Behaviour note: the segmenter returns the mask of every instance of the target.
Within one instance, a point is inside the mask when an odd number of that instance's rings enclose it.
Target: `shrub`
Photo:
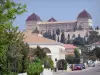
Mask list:
[[[37,60],[29,64],[28,71],[28,75],[40,75],[40,74],[43,70],[42,63],[39,59],[35,59]]]

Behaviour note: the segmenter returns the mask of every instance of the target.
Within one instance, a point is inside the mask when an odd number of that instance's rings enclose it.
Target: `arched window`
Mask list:
[[[44,52],[49,53],[51,53],[50,49],[45,47],[44,49],[43,47]]]

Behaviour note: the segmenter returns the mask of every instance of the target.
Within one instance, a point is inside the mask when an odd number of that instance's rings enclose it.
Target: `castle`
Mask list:
[[[92,18],[90,14],[85,10],[83,10],[83,11],[79,13],[76,19],[77,20],[71,21],[58,21],[52,17],[53,18],[51,18],[47,21],[42,21],[40,17],[34,13],[27,18],[26,21],[26,31],[30,31],[31,32],[35,30],[37,28],[41,34],[42,33],[49,31],[52,33],[54,31],[59,28],[59,30],[65,32],[65,36],[66,40],[67,38],[70,34],[70,39],[74,38],[73,37],[73,35],[77,37],[79,35],[83,37],[87,37],[86,36],[88,33],[88,31],[93,30],[92,27],[93,23],[92,22]]]
[[[84,10],[80,13],[78,14],[80,15],[78,15],[76,20],[74,21],[58,21],[52,17],[53,18],[51,18],[47,21],[46,22],[41,20],[41,18],[37,15],[34,13],[27,18],[26,21],[26,30],[32,30],[32,31],[36,29],[37,27],[40,32],[51,31],[56,30],[58,27],[60,30],[61,31],[68,32],[78,30],[82,29],[80,30],[87,30],[91,29],[92,23],[92,18],[90,14],[85,10]]]

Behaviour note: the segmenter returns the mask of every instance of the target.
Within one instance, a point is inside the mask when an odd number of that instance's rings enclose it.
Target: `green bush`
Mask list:
[[[35,61],[29,64],[28,71],[28,75],[40,75],[40,74],[43,70],[42,64],[40,60],[38,59],[35,60]]]
[[[52,59],[48,57],[45,59],[44,66],[44,68],[49,68],[53,69],[54,68],[54,64]]]

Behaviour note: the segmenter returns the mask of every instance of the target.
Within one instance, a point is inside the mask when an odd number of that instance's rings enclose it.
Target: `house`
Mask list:
[[[81,55],[81,50],[76,46],[75,46],[72,44],[66,44],[64,45],[65,49],[65,55],[74,55],[74,50],[77,49],[78,49],[78,50]]]
[[[96,47],[100,47],[100,41],[94,43],[93,44],[87,45],[86,45],[88,49],[88,50],[92,50]]]
[[[65,48],[62,43],[57,42],[53,40],[42,37],[42,35],[40,34],[32,33],[28,32],[24,32],[25,37],[24,42],[27,42],[28,43],[30,48],[37,48],[35,47],[39,46],[45,50],[47,55],[51,58],[52,58],[52,59],[54,63],[55,68],[56,66],[56,64],[57,60],[64,59],[65,59],[65,53],[64,55],[65,50],[64,52]],[[61,53],[61,51],[62,51],[62,52]]]

